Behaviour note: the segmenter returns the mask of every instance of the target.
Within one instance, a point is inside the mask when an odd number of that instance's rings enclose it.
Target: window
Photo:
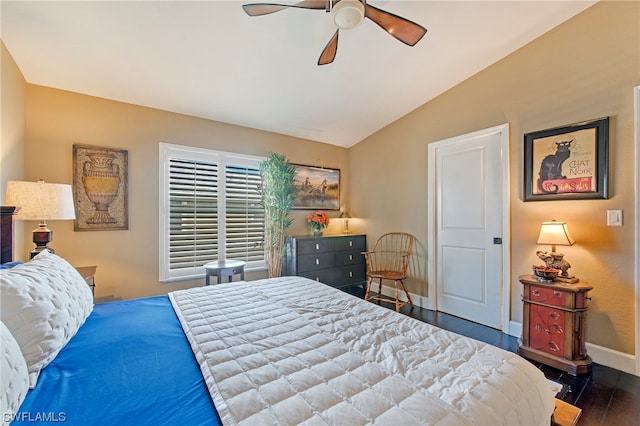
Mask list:
[[[261,182],[258,165],[263,158],[168,144],[160,144],[160,281],[200,278],[204,275],[203,264],[225,258],[247,261],[246,270],[265,268],[265,262],[262,244],[264,229],[264,212],[260,203],[259,186]]]

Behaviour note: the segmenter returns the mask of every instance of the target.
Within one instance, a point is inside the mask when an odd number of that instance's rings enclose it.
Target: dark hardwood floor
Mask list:
[[[635,376],[612,368],[594,363],[591,373],[579,376],[573,376],[560,370],[532,361],[548,378],[563,385],[563,389],[556,397],[583,410],[578,422],[578,426],[600,425],[613,426],[640,425],[640,377]],[[459,334],[517,353],[518,339],[495,329],[450,315],[417,307],[411,309],[408,305],[400,309],[402,313],[422,321]],[[340,289],[363,299],[364,293],[362,286],[349,286]],[[391,309],[396,309],[392,304],[381,304]]]

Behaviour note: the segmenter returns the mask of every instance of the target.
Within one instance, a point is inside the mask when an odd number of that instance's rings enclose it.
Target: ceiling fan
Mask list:
[[[244,4],[242,7],[249,16],[262,16],[289,8],[295,8],[323,10],[331,14],[332,19],[337,28],[334,34],[320,55],[317,65],[325,65],[333,62],[336,56],[339,32],[342,29],[352,29],[360,25],[365,18],[369,19],[400,41],[410,46],[414,46],[423,37],[427,30],[418,24],[396,15],[382,10],[368,4],[366,0],[305,0],[292,4],[258,3]]]

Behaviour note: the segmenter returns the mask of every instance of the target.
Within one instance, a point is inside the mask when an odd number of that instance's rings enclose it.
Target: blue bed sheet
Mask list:
[[[98,304],[78,332],[47,367],[42,371],[36,387],[28,393],[12,424],[32,424],[105,425],[220,425],[220,421],[197,363],[167,296],[159,296],[141,299]]]

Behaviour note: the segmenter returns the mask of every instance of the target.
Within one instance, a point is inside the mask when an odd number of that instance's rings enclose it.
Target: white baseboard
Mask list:
[[[636,360],[636,356],[614,350],[587,342],[586,345],[587,352],[594,362],[609,367],[634,375],[640,375],[640,372],[635,372]],[[515,337],[520,337],[522,333],[522,324],[512,321],[508,325],[508,331],[504,331],[505,333]]]
[[[505,330],[503,330],[504,333],[514,337],[520,338],[522,334],[522,324],[517,322],[511,321],[508,324],[508,328]]]
[[[587,352],[591,357],[594,362],[634,375],[640,375],[640,372],[635,372],[636,358],[634,355],[624,353],[587,342],[586,345]]]
[[[414,305],[426,309],[433,310],[433,303],[431,299],[420,295],[409,292]],[[395,296],[395,288],[383,285],[382,290],[382,294],[387,297],[394,298]],[[402,301],[406,301],[407,299],[405,296],[403,291],[399,291],[400,297],[398,298]],[[376,283],[374,283],[374,289],[378,288]]]

